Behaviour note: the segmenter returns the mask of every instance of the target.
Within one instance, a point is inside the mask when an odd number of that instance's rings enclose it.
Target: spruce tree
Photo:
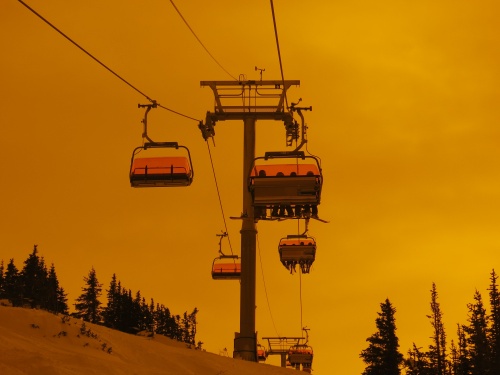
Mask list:
[[[469,375],[470,373],[469,349],[468,348],[466,336],[463,325],[457,324],[457,333],[458,341],[457,352],[456,357],[453,358],[453,367],[454,371],[455,371],[453,375]]]
[[[431,292],[431,301],[430,305],[432,314],[427,316],[430,320],[433,330],[432,343],[429,347],[429,351],[426,353],[429,360],[429,365],[431,370],[430,374],[435,375],[446,375],[447,364],[446,343],[446,336],[442,320],[442,314],[438,300],[438,295],[436,286],[433,282]]]
[[[400,366],[403,361],[403,357],[399,350],[399,341],[396,334],[395,314],[396,310],[391,304],[388,298],[385,302],[380,304],[382,310],[378,314],[378,318],[376,318],[376,326],[378,331],[365,340],[370,344],[359,354],[367,366],[362,375],[400,375]]]
[[[119,290],[117,282],[116,274],[113,274],[111,280],[109,288],[106,292],[107,292],[107,306],[103,310],[103,321],[105,326],[113,328],[116,328],[118,323],[119,309]]]
[[[488,335],[488,339],[490,350],[491,359],[490,364],[490,374],[500,374],[500,294],[497,282],[498,277],[493,269],[490,275],[489,297],[490,301],[490,314],[488,317],[489,322]]]
[[[487,320],[486,311],[483,304],[480,292],[476,290],[474,297],[475,302],[468,305],[469,312],[468,325],[463,327],[464,331],[466,334],[466,340],[469,358],[470,371],[470,375],[488,375],[490,366],[490,355],[487,334]]]
[[[23,306],[23,290],[20,273],[16,266],[15,267],[14,259],[10,259],[9,263],[8,263],[4,278],[4,288],[5,298],[11,302],[13,306]]]
[[[0,299],[4,299],[5,298],[4,283],[4,262],[5,261],[1,260],[0,265]]]
[[[48,274],[47,281],[47,307],[46,305],[47,310],[56,313],[68,314],[67,296],[63,289],[60,285],[57,277],[54,264],[52,264]]]
[[[75,305],[76,312],[74,315],[77,317],[82,318],[86,321],[93,323],[99,323],[101,320],[101,303],[98,298],[101,296],[102,284],[99,283],[93,266],[87,277],[84,277],[84,281],[87,285],[81,288],[83,292],[77,299]]]
[[[47,279],[48,273],[43,258],[39,258],[37,245],[34,245],[33,251],[24,262],[24,266],[21,272],[21,278],[23,286],[23,296],[31,305],[31,307],[40,307],[46,309],[48,301],[47,300],[48,296],[47,285]]]
[[[417,347],[415,343],[413,343],[413,349],[408,350],[408,357],[404,361],[404,366],[406,370],[405,375],[430,375],[431,373],[430,364],[427,356],[425,352],[421,351],[421,348]]]

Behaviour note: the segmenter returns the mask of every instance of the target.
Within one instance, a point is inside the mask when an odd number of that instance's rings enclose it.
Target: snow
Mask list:
[[[5,306],[0,307],[0,375],[34,374],[39,375],[114,374],[183,375],[197,374],[220,375],[271,375],[290,374],[292,370],[269,365],[238,360],[203,351],[191,349],[185,344],[160,335],[149,337],[145,335],[132,335],[85,322],[85,329],[88,334],[82,334],[82,320],[52,314],[45,311]]]

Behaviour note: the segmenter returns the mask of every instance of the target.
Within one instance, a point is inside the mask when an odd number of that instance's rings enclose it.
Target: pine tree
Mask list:
[[[67,293],[65,291],[63,287],[59,286],[57,289],[57,300],[58,312],[63,314],[67,314],[69,313]]]
[[[451,340],[450,349],[450,357],[451,355],[450,364],[450,374],[453,375],[458,375],[459,373],[459,351],[456,345],[455,344],[454,340]]]
[[[107,305],[103,311],[103,321],[105,326],[113,328],[117,328],[119,313],[119,288],[117,282],[116,274],[113,274],[111,280],[109,288],[107,291]]]
[[[404,366],[406,370],[406,375],[430,375],[431,373],[430,364],[427,357],[426,353],[421,351],[421,348],[418,348],[414,342],[413,345],[413,349],[408,350],[408,357],[404,361]]]
[[[456,361],[456,371],[455,375],[470,375],[471,373],[470,366],[470,362],[469,358],[470,358],[469,352],[466,335],[464,329],[464,327],[457,323],[458,351],[458,355]]]
[[[0,299],[4,299],[5,298],[4,283],[4,262],[5,261],[1,260],[0,265]]]
[[[54,264],[52,264],[48,274],[47,281],[47,307],[46,305],[47,310],[56,313],[68,314],[67,296],[63,289],[60,285],[57,277]]]
[[[156,328],[155,315],[155,305],[154,300],[155,299],[151,298],[150,303],[148,309],[148,318],[146,322],[147,328],[147,330],[151,332],[155,332]]]
[[[196,316],[199,310],[195,307],[193,311],[190,314],[184,313],[183,326],[183,342],[185,342],[189,344],[195,345],[196,339],[196,324],[197,326]]]
[[[23,286],[23,297],[30,302],[31,307],[40,307],[46,309],[47,307],[47,279],[48,273],[43,258],[38,257],[38,252],[37,245],[34,245],[33,251],[24,262],[24,266],[21,272],[21,279]]]
[[[4,288],[5,298],[9,300],[14,306],[23,306],[23,290],[20,273],[14,263],[14,259],[10,259],[9,263],[8,263],[4,278]]]
[[[388,298],[381,304],[381,309],[376,320],[376,326],[378,331],[366,340],[369,344],[368,348],[364,350],[359,354],[367,366],[363,372],[363,375],[400,375],[400,366],[403,361],[403,357],[399,350],[399,341],[396,335],[395,314],[396,310],[391,304]]]
[[[83,292],[77,299],[75,305],[76,312],[74,316],[82,318],[86,321],[93,323],[99,323],[101,320],[101,310],[99,298],[101,296],[102,284],[99,283],[93,266],[89,272],[88,277],[84,277],[84,279],[86,286],[81,288]]]
[[[429,347],[429,351],[426,353],[429,360],[430,370],[431,368],[430,374],[435,375],[446,375],[447,362],[446,345],[446,336],[442,320],[442,314],[438,300],[438,295],[436,286],[433,282],[431,292],[431,315],[427,316],[430,320],[433,330],[432,343]]]
[[[469,355],[470,375],[488,375],[490,366],[490,355],[487,334],[487,320],[486,311],[483,304],[480,292],[476,290],[474,297],[475,303],[468,304],[469,314],[469,318],[468,319],[469,325],[463,327],[466,334],[466,339]]]
[[[488,317],[489,323],[489,328],[487,332],[491,358],[490,374],[500,374],[500,294],[497,282],[498,277],[493,269],[490,275],[490,280],[491,282],[489,287],[490,309],[491,313]]]

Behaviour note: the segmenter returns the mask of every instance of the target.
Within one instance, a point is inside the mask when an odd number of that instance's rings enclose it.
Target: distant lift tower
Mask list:
[[[240,332],[235,334],[233,357],[257,362],[257,345],[255,323],[256,289],[256,238],[257,230],[251,193],[248,188],[248,180],[250,171],[255,158],[255,126],[257,120],[268,120],[283,121],[286,127],[293,122],[292,115],[285,106],[287,90],[293,85],[301,85],[299,80],[259,80],[257,81],[200,81],[201,87],[211,87],[215,97],[215,105],[214,112],[207,112],[205,125],[200,124],[200,129],[205,139],[214,135],[214,126],[217,121],[234,120],[244,120],[243,169],[243,176],[242,180],[243,192],[243,207],[241,237],[241,276],[240,299]]]

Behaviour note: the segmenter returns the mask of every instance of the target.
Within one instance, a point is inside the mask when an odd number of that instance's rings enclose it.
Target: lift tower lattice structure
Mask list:
[[[240,331],[235,334],[233,357],[257,362],[257,345],[255,323],[256,291],[256,250],[257,220],[254,216],[254,210],[251,193],[248,188],[248,178],[255,158],[256,120],[268,120],[283,121],[286,127],[293,122],[292,114],[285,108],[287,91],[292,85],[300,86],[300,80],[262,80],[250,81],[200,81],[202,87],[210,87],[214,93],[215,103],[214,112],[207,112],[205,125],[200,128],[205,139],[215,134],[214,129],[216,121],[235,120],[243,120],[244,124],[243,157],[243,201],[241,237],[241,273],[240,296]]]

